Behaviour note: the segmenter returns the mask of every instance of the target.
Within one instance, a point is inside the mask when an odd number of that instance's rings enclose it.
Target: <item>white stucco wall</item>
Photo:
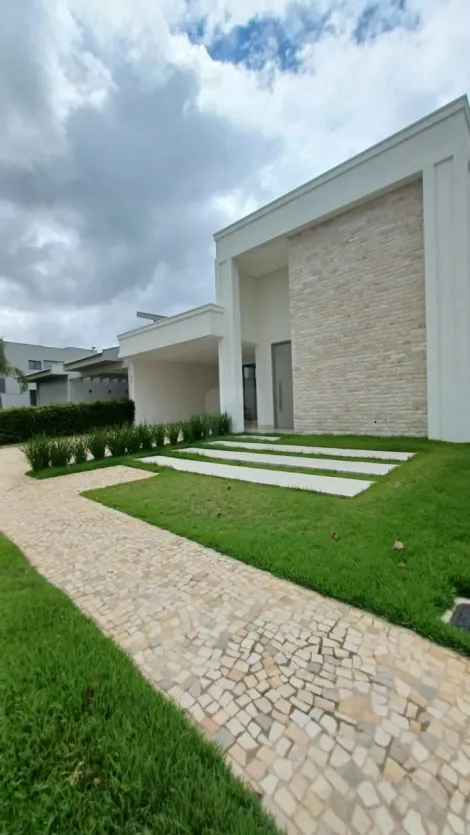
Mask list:
[[[135,400],[136,414],[136,422],[165,422],[185,419],[194,414],[213,412],[219,410],[219,382],[218,367],[214,365],[201,365],[193,363],[159,362],[151,362],[134,359],[130,372],[130,396]]]

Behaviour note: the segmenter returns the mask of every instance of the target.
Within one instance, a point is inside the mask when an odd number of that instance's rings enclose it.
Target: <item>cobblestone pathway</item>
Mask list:
[[[252,784],[282,826],[295,835],[391,835],[395,833],[442,835],[470,835],[470,663],[457,655],[358,610],[309,592],[179,537],[80,497],[81,490],[149,477],[144,471],[119,467],[39,482],[22,477],[21,453],[12,449],[0,451],[0,529],[13,539],[48,579],[66,591],[79,607],[131,654],[148,678],[184,708],[226,750],[234,771]]]

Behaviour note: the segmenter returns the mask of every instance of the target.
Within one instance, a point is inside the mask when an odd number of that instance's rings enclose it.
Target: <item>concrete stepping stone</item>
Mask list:
[[[140,459],[143,463],[151,463],[181,471],[206,475],[247,482],[306,490],[316,492],[348,497],[352,497],[362,492],[371,486],[372,482],[356,479],[317,475],[253,468],[180,458],[163,456],[159,455]]]
[[[271,453],[262,453],[247,451],[218,450],[196,447],[179,450],[182,454],[186,452],[212,458],[217,458],[227,460],[236,460],[249,463],[300,468],[305,468],[327,470],[338,472],[345,472],[369,475],[385,475],[395,468],[396,464],[384,464],[372,462],[354,461],[317,458],[307,458],[298,456],[278,455]]]
[[[405,461],[410,459],[415,453],[378,450],[334,448],[309,446],[303,446],[262,443],[256,443],[256,450],[260,449],[310,455],[328,455],[337,457],[341,457],[365,459],[370,458],[388,460]],[[228,446],[230,447],[237,446],[241,448],[253,449],[253,444],[242,441],[241,442],[234,438],[226,441],[221,440],[208,442],[209,445]]]

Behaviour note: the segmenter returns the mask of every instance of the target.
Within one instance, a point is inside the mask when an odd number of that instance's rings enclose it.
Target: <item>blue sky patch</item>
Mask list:
[[[380,1],[373,3],[366,7],[358,19],[354,34],[355,40],[359,43],[364,43],[386,33],[398,28],[407,29],[413,29],[419,26],[420,20],[418,14],[409,10],[407,4],[407,0],[392,0],[385,6]]]
[[[295,15],[283,20],[272,16],[253,17],[245,26],[236,26],[228,33],[216,33],[209,43],[206,39],[204,20],[196,22],[187,33],[193,43],[205,43],[210,57],[216,61],[226,61],[236,64],[242,64],[250,70],[261,70],[268,64],[277,64],[282,70],[294,72],[300,67],[299,51],[305,43],[316,39],[326,30],[327,16],[321,18],[315,17],[310,13],[298,9]]]

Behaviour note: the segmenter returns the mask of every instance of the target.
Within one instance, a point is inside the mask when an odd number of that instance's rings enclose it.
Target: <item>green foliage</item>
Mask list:
[[[139,449],[146,450],[151,450],[153,443],[153,427],[149,423],[145,422],[137,425],[136,429],[137,429],[139,440]]]
[[[29,440],[22,446],[22,450],[30,467],[33,472],[37,472],[45,469],[49,467],[51,455],[51,441],[46,435],[37,435]]]
[[[52,467],[60,467],[68,465],[73,455],[73,442],[67,438],[58,437],[60,438],[53,439],[50,443],[50,461]]]
[[[18,443],[27,440],[35,435],[42,434],[52,437],[61,436],[73,436],[86,433],[93,428],[134,422],[134,403],[130,400],[110,400],[108,401],[94,401],[82,403],[60,403],[43,406],[6,409],[0,412],[0,444]]]
[[[166,432],[166,436],[170,444],[171,445],[175,445],[178,443],[181,430],[181,422],[170,422],[165,426]]]
[[[88,446],[88,441],[86,437],[78,437],[72,440],[72,456],[76,464],[82,463],[87,460]]]
[[[205,428],[206,424],[202,415],[192,415],[189,420],[190,431],[191,435],[191,441],[197,441],[202,440],[205,436]]]
[[[129,437],[129,426],[125,424],[121,426],[110,427],[108,431],[107,440],[108,449],[113,457],[119,457],[125,455],[128,449]]]
[[[96,428],[90,432],[87,438],[87,447],[94,460],[101,460],[105,458],[108,441],[108,430],[105,428]]]
[[[223,412],[218,415],[218,435],[223,435],[230,434],[232,430],[232,420],[230,415],[226,412]]]
[[[182,439],[183,443],[189,443],[193,441],[192,426],[190,420],[180,421],[180,427]]]
[[[164,446],[166,437],[166,426],[160,423],[156,423],[152,425],[152,437],[154,442],[156,446],[160,448]]]
[[[139,427],[133,425],[129,425],[121,428],[125,428],[127,432],[126,441],[126,452],[130,454],[139,452],[141,448],[141,436],[139,431]]]
[[[0,622],[0,831],[6,835],[159,835],[229,835],[276,835],[276,826],[263,810],[258,796],[233,776],[216,746],[203,738],[181,709],[151,686],[124,652],[102,634],[90,618],[84,617],[64,593],[46,582],[9,541],[0,536],[1,615]]]

